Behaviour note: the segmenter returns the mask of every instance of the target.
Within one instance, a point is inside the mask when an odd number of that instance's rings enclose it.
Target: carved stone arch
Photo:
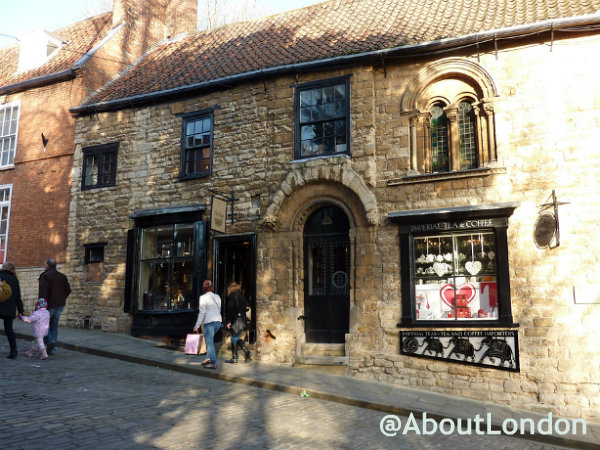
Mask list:
[[[422,93],[426,89],[433,83],[441,79],[448,78],[458,78],[467,80],[475,88],[480,90],[483,98],[491,98],[499,96],[499,89],[491,74],[481,65],[471,60],[460,58],[449,58],[443,60],[437,61],[427,65],[410,81],[401,102],[401,112],[409,111],[419,109]]]
[[[378,216],[375,198],[362,179],[348,164],[341,167],[315,170],[315,168],[296,168],[290,172],[275,194],[271,203],[267,209],[265,221],[271,228],[283,231],[296,231],[301,230],[308,215],[319,207],[329,203],[340,207],[347,213],[352,227],[364,227],[378,222]]]
[[[401,114],[408,119],[410,127],[410,160],[409,174],[414,175],[433,172],[428,107],[432,105],[432,100],[442,94],[434,92],[453,80],[465,83],[464,89],[452,95],[452,102],[448,104],[448,111],[453,118],[460,98],[463,94],[474,101],[477,121],[479,168],[497,163],[497,154],[496,150],[493,99],[499,95],[499,88],[492,76],[483,66],[471,60],[453,57],[433,62],[423,67],[409,83],[401,100]],[[449,131],[451,162],[450,172],[461,170],[458,152],[458,136],[456,123],[450,120]]]

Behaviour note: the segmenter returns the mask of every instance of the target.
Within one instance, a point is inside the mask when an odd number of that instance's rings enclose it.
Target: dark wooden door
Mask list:
[[[311,217],[305,229],[305,281],[304,314],[306,342],[313,343],[345,343],[345,335],[349,330],[350,256],[350,244],[348,234],[348,221],[343,211],[333,207],[328,207],[316,212],[317,217]],[[318,224],[310,223],[311,218]]]

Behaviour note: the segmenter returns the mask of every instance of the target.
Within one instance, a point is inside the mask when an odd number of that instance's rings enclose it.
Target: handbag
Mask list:
[[[237,335],[246,329],[246,321],[245,317],[241,316],[238,316],[234,322],[232,323],[231,328],[232,332]]]
[[[187,334],[186,339],[184,351],[187,354],[194,354],[192,355],[201,354],[206,354],[206,345],[205,340],[203,334],[193,333],[195,334]]]

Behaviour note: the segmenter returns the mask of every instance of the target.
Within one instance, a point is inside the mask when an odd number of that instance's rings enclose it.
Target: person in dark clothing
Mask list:
[[[13,328],[13,321],[16,316],[16,312],[23,315],[24,311],[21,295],[20,287],[14,264],[7,262],[2,265],[0,272],[0,280],[5,281],[11,287],[11,293],[10,297],[0,304],[0,318],[2,318],[4,323],[4,330],[8,340],[10,348],[10,352],[7,357],[11,359],[16,359],[17,353],[16,337]]]
[[[55,346],[57,341],[58,327],[60,316],[66,303],[67,298],[71,292],[71,288],[69,283],[67,277],[56,269],[56,262],[54,258],[50,258],[46,261],[45,270],[39,277],[39,290],[38,299],[46,299],[50,316],[50,324],[48,334],[44,339],[47,349],[48,355],[55,354]]]
[[[251,359],[252,353],[247,347],[244,341],[243,336],[245,332],[245,328],[237,333],[232,330],[232,326],[236,319],[240,317],[244,319],[244,323],[246,323],[246,309],[247,299],[242,295],[240,285],[235,282],[233,282],[228,285],[227,292],[227,307],[226,311],[227,317],[227,322],[226,326],[231,335],[231,343],[232,359],[224,361],[227,363],[236,364],[238,361],[238,345],[244,352],[245,360],[247,361]]]

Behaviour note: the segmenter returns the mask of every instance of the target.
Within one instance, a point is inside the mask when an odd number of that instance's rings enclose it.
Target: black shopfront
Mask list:
[[[483,326],[506,327],[514,326],[511,307],[507,232],[509,219],[517,205],[512,203],[478,206],[454,207],[439,209],[393,212],[389,214],[390,220],[398,224],[400,241],[400,265],[402,284],[402,317],[399,326],[404,327],[424,326],[463,327]]]
[[[201,293],[202,282],[207,276],[207,227],[203,217],[206,211],[206,204],[135,211],[130,217],[134,220],[134,228],[128,232],[125,299],[125,311],[131,313],[133,318],[132,336],[185,336],[193,327],[197,317],[198,299]]]
[[[399,226],[402,317],[397,325],[400,330],[400,352],[404,355],[477,365],[515,371],[519,370],[517,331],[518,325],[513,322],[509,274],[508,221],[517,206],[516,202],[488,205],[391,212],[388,217]]]

